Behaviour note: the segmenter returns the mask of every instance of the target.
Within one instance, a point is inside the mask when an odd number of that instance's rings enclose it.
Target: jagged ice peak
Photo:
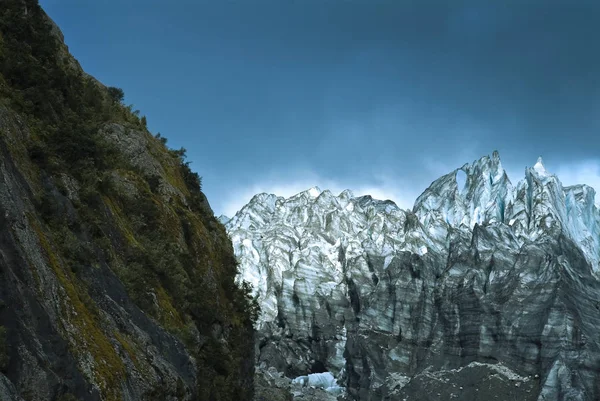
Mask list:
[[[485,156],[461,167],[437,179],[417,198],[411,211],[401,210],[393,201],[381,201],[368,196],[357,197],[348,189],[336,196],[315,186],[286,199],[272,194],[258,194],[231,219],[224,222],[230,232],[240,229],[269,230],[276,225],[283,225],[301,231],[310,230],[330,234],[336,239],[340,236],[336,229],[343,228],[346,236],[355,235],[363,229],[372,231],[387,228],[389,232],[380,234],[402,243],[398,249],[423,254],[423,246],[429,246],[440,250],[445,247],[450,230],[464,230],[470,233],[476,225],[490,225],[499,224],[508,226],[515,237],[523,243],[537,240],[546,235],[558,235],[561,231],[578,244],[595,271],[599,270],[600,250],[600,217],[595,202],[595,192],[592,188],[580,185],[564,188],[558,178],[545,169],[541,156],[532,168],[525,169],[525,178],[513,186],[501,162],[499,154],[495,151],[491,156]],[[378,218],[378,224],[369,226],[371,218]],[[415,223],[414,216],[419,225],[405,224],[406,220]],[[458,184],[461,173],[465,183]]]
[[[238,279],[249,282],[262,307],[257,327],[260,334],[259,360],[285,370],[292,365],[302,377],[297,381],[310,382],[314,362],[319,359],[335,379],[342,380],[349,390],[358,387],[345,372],[370,362],[368,389],[379,389],[398,380],[388,372],[403,372],[402,380],[405,384],[419,362],[426,373],[439,355],[454,355],[461,338],[473,336],[464,355],[480,355],[487,360],[491,356],[512,367],[525,366],[523,372],[538,372],[543,399],[561,400],[549,396],[561,383],[558,371],[567,380],[582,370],[598,364],[597,342],[591,342],[599,321],[597,301],[600,251],[600,219],[593,188],[583,185],[564,187],[556,176],[547,171],[542,160],[525,169],[525,177],[513,186],[501,163],[497,151],[439,177],[416,199],[413,210],[402,210],[390,201],[382,201],[343,190],[338,196],[314,187],[288,198],[259,193],[225,225],[240,263]],[[542,347],[557,357],[540,370],[539,357]],[[578,349],[571,359],[565,358],[562,348]],[[428,347],[431,358],[414,357]],[[586,386],[594,387],[598,376],[590,377]]]
[[[538,157],[537,161],[533,168],[539,175],[543,176],[547,176],[549,175],[544,166],[542,156]]]

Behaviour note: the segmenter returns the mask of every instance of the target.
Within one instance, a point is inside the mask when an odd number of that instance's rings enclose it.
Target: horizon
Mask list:
[[[383,201],[392,201],[399,208],[405,210],[412,210],[414,204],[427,188],[440,178],[445,175],[460,171],[465,165],[471,165],[486,157],[490,158],[493,153],[486,155],[447,172],[441,175],[430,183],[420,194],[418,194],[410,205],[406,206],[397,203],[394,199],[386,198],[384,193],[379,193],[375,190],[375,195],[367,190],[362,190],[356,191],[351,188],[347,188],[341,189],[337,187],[335,189],[329,188],[322,188],[316,185],[302,189],[292,186],[285,188],[284,194],[261,191],[253,193],[245,204],[235,211],[230,216],[224,213],[214,214],[219,218],[223,217],[230,219],[245,206],[249,204],[254,197],[261,195],[274,195],[279,198],[288,199],[309,191],[315,189],[322,193],[328,191],[338,198],[343,192],[350,191],[355,199],[364,196],[371,196],[373,199]],[[561,179],[560,175],[549,170],[542,156],[538,156],[536,163],[524,167],[522,177],[515,179],[510,179],[516,175],[516,171],[508,171],[502,162],[502,167],[506,174],[510,182],[515,188],[521,181],[525,180],[525,173],[528,168],[536,169],[536,165],[540,164],[547,174],[556,177],[564,189],[574,186],[581,185],[588,186],[594,190],[595,198],[595,207],[600,209],[600,200],[595,196],[599,193],[595,187],[584,182],[578,182],[569,184],[565,184]],[[501,161],[503,155],[499,155]]]

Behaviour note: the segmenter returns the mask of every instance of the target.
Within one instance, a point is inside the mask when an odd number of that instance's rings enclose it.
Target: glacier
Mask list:
[[[432,382],[436,376],[462,383],[465,390],[451,396],[445,387],[435,390],[449,398],[476,399],[470,381],[486,372],[499,379],[479,381],[508,399],[539,400],[600,400],[600,341],[596,333],[600,323],[600,251],[599,214],[593,188],[583,185],[564,187],[558,178],[546,170],[541,158],[525,172],[525,177],[514,186],[503,168],[497,151],[438,178],[416,200],[412,210],[403,210],[391,201],[381,201],[368,196],[356,197],[349,189],[337,195],[316,186],[289,198],[260,193],[230,219],[223,219],[240,263],[238,279],[250,282],[263,310],[258,323],[257,364],[263,368],[272,367],[292,378],[327,371],[347,387],[348,400],[424,399],[423,386],[434,389]],[[517,377],[531,378],[516,387],[496,374],[499,365]],[[477,386],[479,396],[485,392]]]

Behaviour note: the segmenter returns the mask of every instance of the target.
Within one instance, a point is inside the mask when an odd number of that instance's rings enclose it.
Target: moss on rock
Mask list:
[[[11,163],[11,170],[0,170],[0,180],[6,178],[17,184],[0,189],[0,208],[12,208],[19,198],[19,210],[27,210],[25,219],[14,218],[10,232],[31,230],[44,257],[40,266],[21,237],[11,235],[0,248],[10,245],[12,253],[25,255],[17,269],[30,272],[38,288],[27,306],[36,310],[25,317],[10,316],[11,322],[23,336],[18,344],[36,357],[27,362],[44,373],[38,377],[53,377],[55,393],[44,394],[36,399],[53,399],[72,392],[78,398],[110,400],[129,399],[171,399],[230,400],[251,399],[253,370],[253,321],[257,311],[247,289],[234,285],[237,266],[232,246],[223,226],[216,220],[201,189],[200,177],[189,169],[184,150],[169,150],[164,141],[151,135],[136,112],[113,96],[114,91],[85,74],[66,50],[61,34],[34,0],[3,0],[0,18],[0,92],[5,95],[0,103],[0,150],[6,151],[0,163]],[[56,328],[68,346],[68,352],[49,356],[34,346],[43,330],[25,319],[42,313],[52,331]],[[62,365],[74,362],[79,372],[70,372],[73,377],[83,376],[85,383],[63,378]],[[0,285],[0,298],[9,293],[24,297],[25,286],[8,287],[8,282]],[[59,316],[53,316],[52,296],[59,300]],[[19,369],[11,379],[21,381]],[[49,271],[54,280],[45,279]]]

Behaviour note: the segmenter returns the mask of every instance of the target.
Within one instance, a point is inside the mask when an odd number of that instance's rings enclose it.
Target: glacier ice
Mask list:
[[[544,377],[544,396],[555,394],[556,384],[571,385],[564,376],[578,370],[569,349],[584,346],[579,339],[599,313],[596,291],[600,256],[600,215],[595,202],[595,191],[587,185],[563,186],[558,177],[546,170],[541,159],[525,171],[525,177],[513,186],[496,151],[435,180],[417,199],[412,210],[403,210],[390,201],[376,200],[369,196],[356,197],[349,189],[337,195],[315,187],[288,198],[260,193],[225,223],[240,263],[238,280],[251,281],[263,309],[259,321],[259,359],[285,372],[290,377],[307,376],[316,360],[325,365],[332,375],[350,387],[368,386],[370,390],[390,386],[389,371],[408,378],[422,368],[423,348],[430,350],[426,360],[438,369],[454,360],[452,356],[437,357],[436,351],[460,355],[466,349],[481,358],[495,358],[530,371],[535,368],[537,358],[552,358]],[[585,347],[579,358],[592,366],[599,355]],[[465,185],[457,181],[458,170],[466,174]],[[582,382],[593,383],[589,373],[582,373]]]
[[[332,373],[328,372],[323,372],[321,373],[315,373],[309,374],[305,376],[300,376],[294,379],[292,383],[296,384],[300,384],[303,386],[310,386],[324,389],[330,392],[338,392],[342,387],[338,386],[335,378]]]

